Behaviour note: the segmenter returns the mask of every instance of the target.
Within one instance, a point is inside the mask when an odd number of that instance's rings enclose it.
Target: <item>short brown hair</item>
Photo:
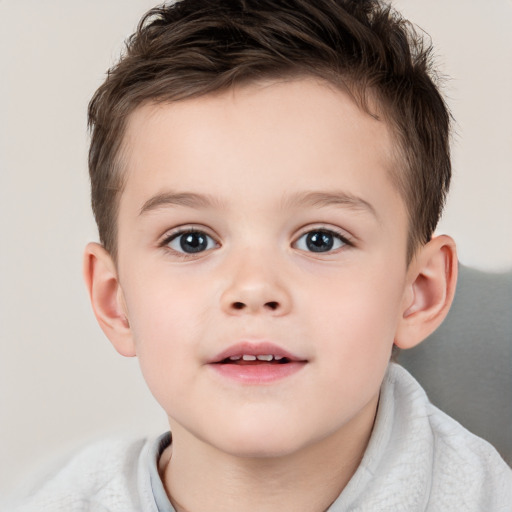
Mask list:
[[[145,102],[172,102],[220,91],[238,84],[259,80],[295,76],[314,76],[328,81],[349,92],[363,109],[370,113],[369,98],[374,99],[380,114],[389,123],[397,143],[397,168],[391,175],[403,198],[409,215],[408,261],[418,246],[430,239],[441,215],[451,176],[449,145],[450,115],[432,76],[431,48],[412,26],[389,6],[377,0],[182,0],[152,9],[141,20],[136,31],[127,41],[126,50],[118,63],[111,69],[89,104],[89,125],[91,132],[89,163],[92,192],[92,205],[102,243],[115,259],[117,255],[117,211],[123,184],[120,154],[127,118],[135,108]]]

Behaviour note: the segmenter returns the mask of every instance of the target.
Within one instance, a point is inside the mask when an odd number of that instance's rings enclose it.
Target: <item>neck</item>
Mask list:
[[[173,443],[161,457],[160,468],[164,485],[173,505],[177,512],[194,512],[203,510],[229,512],[281,511],[285,502],[286,509],[298,512],[323,512],[335,501],[358,467],[371,435],[377,404],[376,399],[349,428],[338,431],[317,442],[286,456],[258,458],[238,457],[221,451],[197,439],[178,425],[173,425]]]

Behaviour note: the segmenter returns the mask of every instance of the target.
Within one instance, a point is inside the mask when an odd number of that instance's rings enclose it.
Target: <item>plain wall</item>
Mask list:
[[[124,359],[113,350],[94,320],[81,277],[82,251],[87,241],[97,239],[90,209],[86,157],[87,150],[86,109],[88,101],[122,47],[123,39],[132,32],[139,18],[154,3],[147,0],[90,0],[82,3],[65,0],[0,0],[0,429],[0,496],[26,480],[28,474],[57,455],[63,454],[86,441],[104,435],[120,432],[156,434],[166,429],[166,418],[146,389],[134,359]],[[466,0],[399,0],[394,4],[432,36],[442,72],[451,76],[444,90],[457,123],[453,148],[454,182],[440,230],[452,235],[458,243],[460,259],[465,264],[492,271],[512,268],[512,18],[512,0]]]

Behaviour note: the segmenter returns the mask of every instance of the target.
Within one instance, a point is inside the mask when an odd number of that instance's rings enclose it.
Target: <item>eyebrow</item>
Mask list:
[[[333,206],[341,206],[356,211],[367,212],[371,214],[377,219],[379,219],[377,212],[373,205],[367,201],[353,194],[342,191],[327,192],[321,191],[316,192],[307,192],[295,194],[284,201],[286,205],[301,207],[302,206],[310,206],[319,208]]]
[[[319,191],[315,192],[305,192],[295,194],[284,199],[284,206],[299,207],[310,206],[319,208],[333,206],[340,206],[357,211],[368,212],[378,219],[378,215],[371,203],[359,197],[349,193],[340,191],[336,192],[327,192]],[[211,195],[186,192],[182,192],[178,193],[169,191],[158,194],[147,200],[140,209],[139,215],[165,207],[180,206],[205,209],[215,207],[224,208],[224,203]]]
[[[185,192],[178,193],[172,192],[165,192],[156,195],[147,200],[140,209],[139,215],[142,215],[146,213],[160,208],[172,206],[183,206],[191,208],[201,208],[206,209],[214,206],[218,206],[222,207],[222,203],[218,200],[210,195]]]

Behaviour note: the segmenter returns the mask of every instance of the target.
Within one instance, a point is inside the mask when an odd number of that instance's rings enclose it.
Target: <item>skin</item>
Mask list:
[[[85,274],[97,320],[118,351],[127,356],[137,356],[149,388],[168,415],[174,441],[160,461],[161,474],[172,503],[179,511],[282,510],[283,499],[291,511],[323,511],[335,500],[357,468],[371,434],[382,382],[394,343],[405,349],[418,343],[441,323],[453,298],[456,275],[455,243],[448,237],[438,237],[419,249],[409,266],[406,259],[408,225],[405,204],[389,178],[393,165],[393,138],[386,124],[362,112],[345,93],[312,79],[256,84],[173,104],[143,105],[131,115],[124,141],[125,187],[121,197],[118,221],[118,260],[115,264],[97,243],[86,249]],[[301,368],[288,377],[265,383],[241,382],[221,376],[210,363],[222,351],[239,342],[257,343],[272,342],[303,361]],[[178,231],[193,229],[208,235],[206,251],[183,254]],[[322,229],[334,243],[332,250],[313,253],[307,245],[307,234]]]

